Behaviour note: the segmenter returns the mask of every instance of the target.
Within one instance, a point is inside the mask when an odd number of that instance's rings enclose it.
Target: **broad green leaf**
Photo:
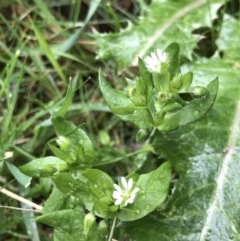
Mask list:
[[[50,156],[49,157],[45,157],[36,159],[30,162],[19,167],[19,170],[25,174],[32,177],[46,177],[51,176],[59,172],[66,171],[68,168],[66,163],[62,160],[56,157]]]
[[[99,84],[100,88],[105,100],[112,111],[117,114],[122,115],[132,114],[134,111],[135,106],[127,95],[125,95],[123,91],[120,91],[113,88],[110,85],[104,78],[101,73],[100,71],[99,74]]]
[[[202,97],[201,98],[197,98],[192,101],[187,105],[177,112],[172,114],[170,114],[164,118],[164,120],[161,125],[160,124],[157,128],[162,131],[167,131],[175,129],[182,125],[185,125],[192,122],[196,121],[207,113],[214,103],[215,99],[217,95],[218,87],[218,80],[217,78],[211,82],[207,87],[208,93]]]
[[[69,156],[69,152],[64,151],[50,144],[48,144],[49,147],[54,154],[54,155],[68,163],[71,163],[72,160],[70,154]]]
[[[53,179],[57,187],[60,191],[64,193],[72,196],[76,198],[75,202],[80,203],[84,204],[89,210],[92,207],[90,197],[91,197],[91,193],[88,185],[85,180],[78,178],[74,178],[71,174],[67,173],[60,173],[56,175],[55,174],[54,179]]]
[[[138,192],[133,204],[131,204],[123,208],[118,214],[118,218],[123,221],[131,221],[139,219],[145,216],[154,210],[163,203],[167,196],[169,191],[169,187],[172,173],[172,168],[170,162],[164,162],[160,167],[153,171],[147,174],[140,175],[136,185],[140,190]]]
[[[131,115],[122,115],[120,116],[122,120],[128,121],[134,124],[138,127],[142,129],[146,129],[154,127],[153,126],[153,121],[150,117],[148,111],[145,109],[141,109],[143,110],[135,110],[133,114]]]
[[[51,194],[45,203],[43,209],[43,215],[56,211],[61,210],[67,209],[70,205],[68,204],[72,203],[70,201],[70,195],[62,192],[58,189],[55,187],[54,186]]]
[[[223,54],[223,58],[228,60],[229,61],[236,61],[236,65],[239,61],[239,57],[240,47],[239,43],[240,29],[240,22],[239,18],[233,18],[228,15],[225,15],[222,23],[219,35],[219,37],[216,41],[216,43],[219,49]]]
[[[219,4],[225,2],[222,0],[210,0],[212,1],[203,0],[191,1],[193,0],[171,1],[167,1],[157,0],[152,2],[148,10],[148,14],[140,20],[138,25],[129,24],[127,28],[118,33],[102,34],[95,35],[99,58],[108,59],[117,63],[120,70],[130,65],[130,64],[136,66],[137,64],[138,57],[142,58],[156,48],[164,49],[169,43],[175,41],[180,44],[181,54],[191,58],[192,51],[196,46],[199,36],[192,34],[192,31],[201,26],[213,27],[211,22],[214,18],[218,9]]]
[[[114,183],[111,177],[104,172],[100,170],[96,169],[89,169],[85,171],[81,174],[87,179],[88,179],[89,184],[88,184],[90,188],[93,195],[93,199],[92,200],[94,204],[93,208],[96,213],[96,215],[102,217],[107,218],[111,218],[115,215],[114,213],[117,209],[117,207],[113,205],[112,199],[112,195],[114,188]]]
[[[55,227],[54,240],[61,241],[104,241],[105,239],[100,236],[97,232],[97,230],[96,225],[94,225],[88,235],[84,235],[83,228],[83,222],[85,214],[83,212],[76,210],[63,210],[54,212],[38,217],[36,220],[50,226]]]
[[[88,179],[90,187],[92,191],[99,199],[103,198],[107,196],[111,197],[114,188],[113,185],[114,183],[111,177],[104,172],[100,170],[96,169],[89,169],[85,171],[81,174],[87,179]]]
[[[69,122],[60,117],[55,117],[53,118],[52,119],[53,125],[58,136],[60,136],[65,137],[69,139],[71,144],[70,149],[66,151],[64,150],[66,153],[70,153],[75,154],[75,164],[85,164],[89,165],[90,163],[94,161],[95,155],[94,149],[91,141],[85,132]],[[81,153],[79,153],[79,150],[81,150]]]
[[[29,186],[31,182],[32,177],[27,176],[21,172],[19,170],[16,166],[11,163],[7,161],[5,161],[6,164],[8,168],[12,174],[20,184],[24,186],[25,188]]]
[[[165,208],[154,212],[150,215],[134,222],[125,223],[123,228],[126,230],[132,240],[145,241],[146,237],[152,241],[167,241],[171,240],[184,241],[188,240],[191,241],[225,241],[240,240],[239,229],[240,231],[240,221],[239,217],[240,209],[240,197],[239,192],[240,180],[239,176],[240,164],[239,160],[240,136],[240,87],[239,82],[240,70],[239,65],[229,63],[219,59],[214,59],[201,63],[195,64],[192,70],[194,74],[195,78],[194,84],[199,85],[205,84],[209,78],[214,78],[217,74],[220,80],[219,91],[215,104],[208,114],[199,121],[189,125],[180,128],[167,134],[159,133],[154,146],[156,151],[160,150],[162,157],[170,161],[173,165],[174,170],[178,173],[179,177],[176,178],[172,193]]]

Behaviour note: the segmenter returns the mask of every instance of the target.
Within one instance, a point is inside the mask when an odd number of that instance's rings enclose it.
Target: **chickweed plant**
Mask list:
[[[69,224],[73,229],[68,235],[81,237],[80,240],[112,240],[115,227],[123,222],[131,222],[145,217],[165,203],[170,192],[170,186],[172,178],[172,164],[168,161],[164,161],[160,166],[148,173],[142,174],[132,172],[125,176],[115,179],[104,171],[94,167],[102,160],[96,160],[95,150],[90,139],[85,131],[64,119],[64,115],[66,111],[66,105],[52,115],[51,120],[57,136],[56,142],[48,145],[54,155],[35,159],[30,162],[19,167],[20,171],[28,176],[35,177],[51,177],[57,190],[48,199],[43,209],[43,215],[37,218],[37,221],[48,224],[56,228],[55,232],[56,238],[64,231],[57,228]],[[144,59],[139,58],[139,75],[132,79],[127,79],[128,86],[123,91],[114,89],[103,77],[104,73],[99,72],[99,85],[104,98],[112,112],[117,115],[124,121],[130,122],[139,128],[136,139],[144,145],[150,145],[157,131],[167,132],[189,123],[196,121],[208,112],[213,104],[217,94],[219,80],[215,79],[206,86],[191,86],[193,76],[191,72],[181,75],[178,62],[179,48],[178,43],[172,43],[162,52],[159,48]],[[52,210],[57,198],[62,199],[69,203],[68,209]],[[181,98],[183,94],[189,96],[188,100]],[[68,95],[64,101],[68,101]]]

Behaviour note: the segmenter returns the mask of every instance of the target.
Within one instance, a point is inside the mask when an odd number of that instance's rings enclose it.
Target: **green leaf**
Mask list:
[[[53,179],[58,189],[62,192],[66,194],[68,194],[76,198],[76,202],[84,204],[86,207],[86,208],[90,209],[92,206],[90,200],[91,193],[89,187],[87,183],[86,182],[88,181],[78,178],[74,178],[71,174],[67,173],[60,173],[56,175],[55,174],[54,179]]]
[[[145,93],[146,94],[146,98],[147,104],[148,104],[150,100],[153,87],[152,77],[150,72],[147,69],[142,59],[140,58],[139,57],[138,63],[140,78],[142,81],[143,82],[141,88],[141,92]]]
[[[54,186],[51,194],[45,203],[43,209],[43,215],[56,211],[61,210],[67,209],[69,206],[70,202],[70,198],[71,196],[62,192],[58,189],[55,187]]]
[[[182,85],[180,89],[182,91],[187,91],[190,86],[191,86],[193,77],[193,73],[192,72],[188,72],[182,76]]]
[[[107,103],[109,107],[115,114],[124,115],[131,114],[134,112],[135,106],[130,99],[130,98],[125,95],[123,91],[116,90],[112,88],[104,78],[99,70],[99,82],[100,88],[105,100]]]
[[[178,43],[174,42],[173,42],[163,51],[166,52],[167,56],[168,69],[167,70],[170,74],[170,79],[174,78],[176,74],[177,75],[180,71],[179,66],[178,60],[179,62],[179,47]]]
[[[238,39],[239,39],[239,31],[240,23],[239,18],[234,18],[229,15],[224,15],[224,17],[221,24],[221,27],[218,39],[216,41],[218,48],[221,53],[223,53],[223,59],[224,59],[231,62],[235,60],[236,64],[239,63],[239,55],[240,47]]]
[[[136,66],[139,57],[142,58],[158,47],[163,51],[170,42],[175,41],[179,43],[181,51],[181,54],[191,59],[192,53],[200,36],[193,35],[191,32],[200,26],[204,26],[213,27],[211,22],[214,18],[218,9],[216,6],[220,3],[224,3],[224,0],[213,0],[209,1],[203,0],[191,1],[193,0],[171,1],[167,1],[157,0],[152,2],[144,18],[143,16],[137,25],[129,24],[127,28],[118,33],[102,34],[95,34],[99,57],[105,60],[115,61],[118,65],[120,70],[130,65]],[[212,15],[208,15],[210,11]]]
[[[111,197],[114,187],[113,185],[114,183],[111,177],[104,172],[100,170],[96,169],[89,169],[85,171],[81,174],[87,179],[88,179],[90,187],[92,191],[99,199],[103,198],[107,196],[111,198]]]
[[[54,240],[63,241],[97,241],[104,241],[105,239],[100,236],[97,232],[97,230],[96,225],[94,225],[87,236],[86,237],[83,233],[83,222],[85,214],[83,212],[76,210],[63,210],[54,212],[38,217],[36,220],[50,226],[55,228],[54,239]]]
[[[147,174],[140,175],[136,185],[140,190],[137,194],[133,204],[131,204],[123,208],[118,214],[118,218],[123,221],[131,221],[139,219],[145,216],[154,210],[164,202],[168,194],[171,178],[172,172],[172,168],[170,162],[164,162],[160,167],[153,171]]]
[[[128,121],[134,124],[139,128],[144,129],[152,128],[153,127],[152,120],[147,110],[145,109],[141,109],[143,110],[135,110],[133,114],[131,115],[122,115],[120,116],[122,120]]]
[[[49,60],[52,64],[54,67],[56,71],[64,82],[66,82],[66,79],[58,62],[56,61],[54,56],[50,47],[46,41],[44,37],[40,31],[34,23],[32,21],[32,26],[35,33],[37,39],[41,47],[45,53]]]
[[[89,186],[93,195],[93,200],[94,204],[93,209],[94,210],[96,215],[105,218],[111,218],[115,216],[114,212],[117,211],[117,207],[113,205],[112,199],[112,195],[114,188],[114,183],[111,177],[104,172],[100,170],[96,169],[90,169],[85,171],[81,174],[89,181]]]
[[[72,47],[73,47],[76,42],[77,42],[81,35],[91,18],[94,14],[98,7],[101,2],[101,0],[94,0],[89,3],[89,10],[85,19],[82,27],[78,29],[75,33],[62,44],[56,47],[57,46],[53,46],[58,50],[55,52],[66,52]]]
[[[54,117],[64,117],[64,116],[66,113],[68,109],[71,104],[74,92],[74,82],[72,81],[70,81],[68,88],[67,93],[65,97],[64,101],[60,109],[55,113],[54,112]]]
[[[209,78],[213,78],[218,72],[220,79],[219,92],[215,103],[213,107],[207,115],[197,122],[180,128],[167,134],[159,133],[154,146],[155,150],[161,152],[161,156],[170,161],[179,177],[175,178],[174,185],[171,196],[166,206],[160,210],[154,212],[150,215],[134,222],[125,223],[123,227],[132,240],[145,241],[146,237],[152,241],[167,241],[171,240],[184,241],[188,240],[193,241],[216,241],[214,240],[224,241],[239,240],[240,218],[239,220],[240,206],[239,186],[240,184],[239,172],[240,168],[240,156],[239,152],[240,140],[240,87],[239,83],[240,69],[236,65],[221,59],[214,59],[195,64],[193,70],[195,78],[194,84],[199,85],[205,84]]]
[[[16,166],[11,163],[7,161],[5,161],[6,164],[8,168],[12,174],[20,184],[24,186],[25,188],[29,186],[31,182],[32,177],[27,176],[21,172],[19,170]]]
[[[54,155],[68,163],[71,163],[72,162],[71,155],[70,157],[69,152],[64,151],[50,144],[48,144],[49,147],[54,154]]]
[[[29,176],[34,177],[46,177],[51,176],[58,172],[66,171],[68,168],[66,163],[62,160],[56,157],[50,156],[49,157],[39,158],[32,161],[19,167],[20,171]]]
[[[219,85],[218,78],[216,78],[207,86],[208,94],[207,94],[200,98],[195,99],[185,106],[182,109],[175,113],[170,113],[169,115],[165,116],[164,120],[161,125],[157,126],[158,130],[165,131],[173,130],[182,125],[186,125],[187,124],[195,121],[199,119],[205,115],[207,113],[214,103],[216,96],[217,96],[218,86]]]
[[[69,122],[60,117],[55,117],[53,118],[52,119],[53,125],[58,136],[61,136],[66,137],[70,140],[71,144],[71,146],[70,150],[66,151],[65,152],[69,154],[70,152],[75,153],[76,157],[76,164],[90,164],[94,161],[95,157],[95,152],[91,141],[85,132]],[[83,149],[82,150],[81,155],[78,155],[79,148]]]

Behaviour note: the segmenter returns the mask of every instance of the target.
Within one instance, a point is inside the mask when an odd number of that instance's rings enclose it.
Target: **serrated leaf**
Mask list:
[[[216,41],[216,43],[219,49],[223,54],[223,58],[226,60],[231,61],[235,61],[235,65],[239,64],[240,60],[240,54],[239,56],[240,47],[239,43],[240,27],[240,22],[239,18],[234,18],[229,15],[225,15],[222,21],[219,37]]]
[[[58,172],[66,171],[68,168],[66,163],[62,160],[56,157],[50,156],[49,157],[39,158],[32,161],[19,167],[19,170],[25,174],[32,177],[48,177],[53,175]]]
[[[159,135],[154,146],[156,151],[160,150],[162,156],[170,161],[179,175],[175,182],[173,193],[165,208],[161,211],[157,211],[146,217],[137,221],[124,224],[124,228],[133,240],[145,241],[146,237],[152,241],[167,241],[171,240],[184,241],[217,241],[226,241],[239,240],[240,218],[239,220],[240,206],[239,208],[240,199],[238,188],[240,184],[239,172],[240,168],[240,156],[239,152],[240,144],[240,88],[239,81],[240,71],[239,67],[230,64],[218,59],[214,59],[203,63],[196,64],[193,69],[196,84],[206,84],[206,81],[218,74],[220,78],[220,87],[216,102],[211,110],[206,116],[196,123],[182,127],[174,131]]]
[[[194,1],[190,0],[176,1],[164,1],[158,0],[152,2],[148,10],[148,16],[141,18],[141,19],[138,25],[129,24],[129,26],[125,29],[116,34],[101,34],[95,35],[99,58],[114,60],[118,65],[120,70],[130,65],[137,65],[138,57],[143,58],[148,53],[157,48],[164,49],[170,42],[175,41],[179,43],[182,54],[191,59],[191,55],[200,36],[193,35],[192,31],[201,26],[207,26],[211,27],[212,23],[211,22],[215,16],[218,9],[216,5],[225,2],[222,0],[212,0],[211,2],[204,0],[200,0]],[[212,14],[208,14],[210,10]]]

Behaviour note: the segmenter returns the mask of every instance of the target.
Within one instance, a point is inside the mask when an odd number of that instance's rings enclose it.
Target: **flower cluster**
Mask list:
[[[165,52],[163,52],[159,49],[155,50],[157,51],[151,53],[151,57],[149,56],[147,56],[144,60],[145,63],[148,70],[152,72],[157,72],[157,73],[161,72],[161,67],[162,63],[166,62],[167,58],[167,56]]]
[[[131,178],[127,181],[123,176],[121,179],[121,183],[123,188],[116,184],[114,184],[115,189],[116,189],[113,193],[112,197],[116,200],[114,204],[117,205],[123,206],[127,206],[129,204],[133,203],[134,200],[138,191],[139,191],[139,188],[133,188],[133,179]]]

